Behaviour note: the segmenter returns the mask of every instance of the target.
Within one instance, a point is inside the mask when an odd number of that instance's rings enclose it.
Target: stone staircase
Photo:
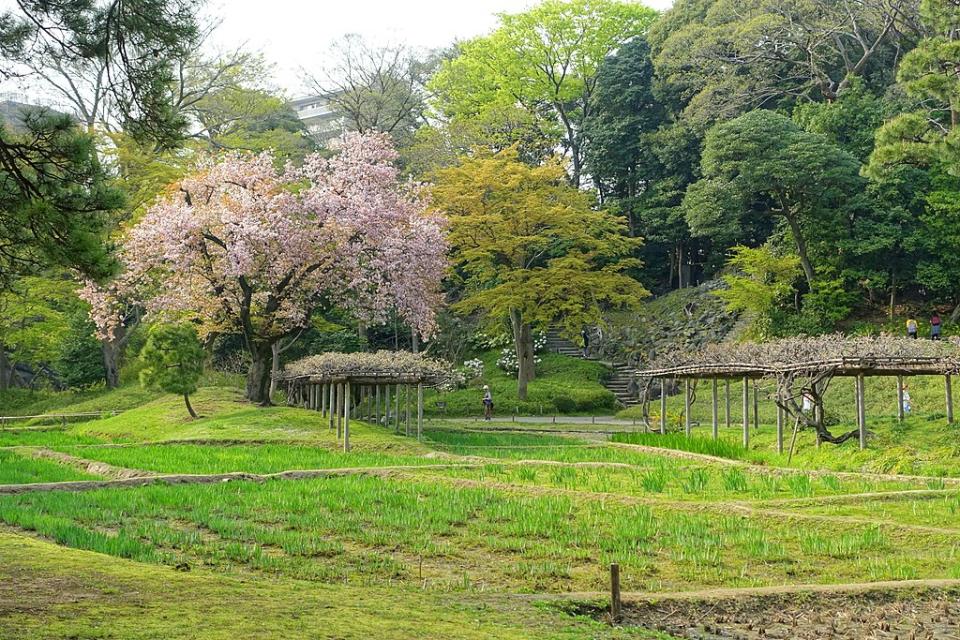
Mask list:
[[[625,363],[612,363],[600,361],[612,369],[612,374],[601,384],[614,394],[619,404],[625,407],[633,406],[639,403],[637,397],[631,395],[628,391],[633,368]],[[583,351],[581,347],[562,336],[559,329],[551,327],[546,334],[546,347],[548,351],[572,357],[583,358]],[[596,359],[588,355],[588,359]]]

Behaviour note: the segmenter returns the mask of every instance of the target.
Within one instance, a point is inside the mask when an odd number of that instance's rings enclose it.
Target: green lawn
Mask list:
[[[527,401],[518,399],[516,376],[503,371],[495,365],[500,351],[494,350],[480,354],[485,366],[483,380],[473,381],[468,388],[452,392],[438,393],[430,391],[425,394],[425,413],[435,416],[477,416],[483,413],[481,400],[483,396],[482,385],[490,385],[497,415],[551,415],[559,413],[610,414],[614,409],[614,395],[599,383],[608,370],[603,364],[553,353],[541,353],[542,362],[537,367],[537,378],[529,383]],[[437,401],[446,402],[446,407],[443,411],[435,405]]]

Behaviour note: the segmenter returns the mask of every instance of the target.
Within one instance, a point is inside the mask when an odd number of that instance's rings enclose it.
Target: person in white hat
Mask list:
[[[491,420],[494,406],[490,389],[488,385],[484,385],[483,388],[484,393],[482,402],[484,407],[484,417],[487,421]]]

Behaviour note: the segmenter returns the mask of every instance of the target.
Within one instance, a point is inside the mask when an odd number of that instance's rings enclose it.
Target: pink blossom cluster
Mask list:
[[[311,155],[300,168],[289,165],[278,171],[269,152],[255,156],[232,154],[207,163],[181,182],[177,194],[155,204],[129,233],[120,251],[125,272],[105,289],[87,287],[95,321],[103,335],[108,335],[117,322],[119,299],[136,299],[152,314],[173,314],[198,320],[204,332],[231,330],[269,341],[305,325],[311,312],[322,305],[347,309],[358,319],[371,324],[385,320],[392,309],[427,339],[435,330],[435,311],[442,301],[440,283],[447,267],[445,219],[428,211],[426,200],[416,185],[402,183],[394,162],[397,156],[388,136],[381,134],[348,134],[339,140],[338,153],[331,158]]]

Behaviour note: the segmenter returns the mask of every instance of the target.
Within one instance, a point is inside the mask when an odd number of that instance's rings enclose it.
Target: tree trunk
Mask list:
[[[189,395],[185,393],[183,396],[185,404],[190,416],[195,419],[199,417],[195,412],[191,404],[189,399]]]
[[[806,242],[799,224],[793,215],[785,215],[794,237],[800,261],[810,290],[813,291],[813,283],[815,276],[813,268],[808,256]]]
[[[115,338],[112,340],[101,340],[101,347],[103,362],[105,370],[105,377],[107,388],[114,389],[119,386],[120,365],[119,362],[122,349],[122,338]],[[119,334],[124,329],[118,329]]]
[[[534,379],[536,374],[535,370],[534,351],[531,325],[523,321],[518,311],[512,310],[510,316],[518,365],[518,399],[525,401],[527,397],[527,388],[528,382]]]
[[[255,343],[251,351],[251,362],[246,381],[246,399],[264,406],[270,406],[271,402],[269,393],[271,373],[272,343]]]
[[[8,390],[10,375],[9,377],[10,364],[4,346],[0,343],[0,392]]]

